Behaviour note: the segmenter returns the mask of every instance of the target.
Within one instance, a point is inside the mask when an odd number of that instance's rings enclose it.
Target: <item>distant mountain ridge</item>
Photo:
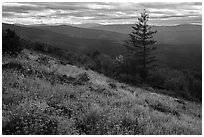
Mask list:
[[[29,40],[35,41],[39,41],[44,42],[63,49],[73,50],[80,53],[89,53],[95,51],[96,49],[103,53],[107,54],[113,57],[126,53],[126,49],[123,45],[125,39],[129,38],[127,31],[132,29],[128,24],[116,25],[117,26],[112,25],[100,26],[109,30],[110,31],[87,29],[65,25],[55,26],[19,26],[8,24],[2,24],[3,29],[8,28],[15,30],[18,35]],[[166,62],[168,64],[186,64],[190,67],[197,67],[202,68],[202,27],[198,25],[184,24],[186,25],[168,26],[152,26],[152,30],[158,30],[154,38],[157,41],[156,46],[159,48],[156,50],[157,56],[162,62]],[[117,27],[117,32],[110,32],[115,29],[116,29]],[[125,33],[118,33],[122,31]]]
[[[115,24],[111,25],[104,25],[93,27],[89,27],[89,29],[103,30],[116,32],[121,33],[127,34],[131,32],[131,27],[135,24]],[[167,28],[171,29],[175,27],[177,28],[181,27],[185,27],[186,30],[187,27],[191,27],[202,28],[202,26],[201,25],[191,24],[180,24],[180,25],[164,26],[160,26],[152,25],[152,28],[158,29],[159,28]]]
[[[107,39],[101,38],[103,39],[95,39],[91,37],[90,37],[89,33],[93,31],[88,31],[86,37],[81,37],[82,35],[77,36],[75,35],[79,33],[81,32],[79,30],[78,33],[75,27],[74,29],[76,33],[76,34],[73,33],[74,36],[70,36],[67,34],[63,34],[66,32],[60,32],[61,28],[61,26],[60,30],[56,30],[51,27],[48,26],[42,27],[17,26],[12,24],[7,24],[3,23],[1,28],[5,29],[9,28],[15,31],[20,37],[33,41],[37,41],[47,43],[60,48],[70,50],[81,53],[89,53],[95,51],[96,49],[102,52],[113,56],[117,56],[119,54],[123,53],[125,47],[121,46],[121,45],[118,40],[113,40]],[[95,30],[92,32],[98,32],[96,33],[100,34],[100,31]],[[85,32],[81,33],[85,35]],[[71,28],[72,30],[72,27],[68,27]],[[81,28],[78,29],[81,30]]]
[[[84,28],[89,28],[101,26],[101,24],[95,23],[84,23],[82,24],[73,24],[70,26],[74,26]]]
[[[93,39],[98,39],[115,40],[120,41],[126,39],[127,39],[127,35],[116,32],[107,31],[101,30],[90,29],[77,27],[78,26],[62,25],[47,25],[41,24],[43,25],[24,25],[21,27],[38,28],[36,29],[46,30],[62,34],[66,35],[70,37],[79,37]]]
[[[203,44],[201,43],[202,37],[202,27],[201,25],[189,24],[181,24],[183,25],[169,26],[151,26],[152,28],[152,30],[157,30],[157,32],[155,36],[153,37],[157,40],[158,44],[178,44],[176,45],[182,44],[186,44],[187,42],[187,45],[192,44],[196,45],[194,46],[201,45]],[[127,34],[131,33],[132,27],[135,24],[118,24],[114,25],[105,25],[96,27],[92,27],[91,29],[102,30],[116,32],[120,33]]]

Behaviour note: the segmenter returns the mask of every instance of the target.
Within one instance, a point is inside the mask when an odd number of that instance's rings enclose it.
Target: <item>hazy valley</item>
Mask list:
[[[128,39],[128,34],[131,29],[131,25],[117,25],[101,26],[94,28],[89,29],[63,25],[59,26],[23,26],[17,25],[3,24],[3,29],[10,28],[16,31],[17,34],[23,38],[33,41],[37,41],[46,43],[50,44],[59,48],[70,50],[81,53],[90,53],[98,50],[113,57],[115,57],[121,54],[126,54],[126,49],[124,46],[124,41]],[[156,54],[161,63],[166,64],[171,66],[176,64],[180,67],[181,66],[186,66],[189,68],[197,69],[201,69],[202,51],[202,32],[201,26],[197,25],[179,25],[177,26],[160,26],[162,27],[154,26],[151,29],[156,30],[159,32],[155,36],[157,43],[158,51],[157,49]]]

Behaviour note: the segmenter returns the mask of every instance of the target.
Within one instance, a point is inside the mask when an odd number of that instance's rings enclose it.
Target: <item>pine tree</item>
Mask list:
[[[126,46],[128,50],[131,55],[132,60],[134,60],[134,63],[138,69],[137,72],[139,71],[142,78],[143,78],[144,82],[146,82],[148,75],[149,70],[153,69],[156,65],[153,63],[156,61],[155,56],[153,56],[151,51],[155,50],[156,48],[157,47],[153,46],[156,42],[153,38],[153,34],[154,34],[158,31],[152,31],[150,26],[148,24],[149,14],[148,14],[145,9],[143,13],[142,11],[140,18],[139,16],[138,21],[135,25],[132,26],[132,32],[128,35],[130,35],[130,39],[126,41]]]

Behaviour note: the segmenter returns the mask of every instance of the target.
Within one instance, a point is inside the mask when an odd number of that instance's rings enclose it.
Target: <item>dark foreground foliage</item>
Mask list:
[[[22,47],[21,40],[19,36],[13,31],[9,29],[5,30],[3,30],[2,35],[2,52],[3,54],[7,54],[15,56],[19,54],[23,48]]]
[[[54,135],[58,134],[58,129],[56,120],[50,118],[50,117],[40,114],[28,114],[24,115],[21,115],[13,116],[10,120],[4,128],[3,126],[2,133],[5,135],[42,135]]]

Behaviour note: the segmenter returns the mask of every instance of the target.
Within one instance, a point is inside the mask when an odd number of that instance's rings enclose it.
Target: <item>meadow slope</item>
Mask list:
[[[118,82],[103,75],[90,70],[83,69],[69,64],[63,64],[57,59],[47,55],[28,50],[24,50],[17,58],[3,57],[2,73],[2,110],[3,134],[78,134],[149,134],[202,134],[202,108],[201,104],[180,99],[148,91],[138,87],[134,87],[123,83]]]

